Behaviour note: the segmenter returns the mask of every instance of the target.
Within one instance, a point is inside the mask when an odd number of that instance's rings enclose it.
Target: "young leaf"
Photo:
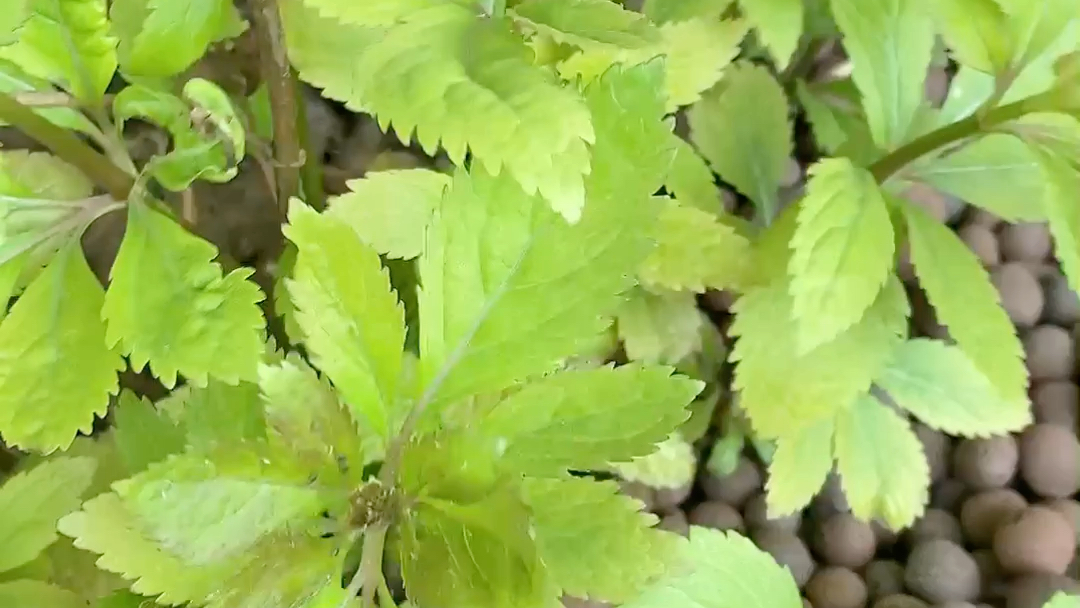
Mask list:
[[[347,181],[350,192],[330,198],[326,214],[347,224],[375,251],[392,259],[412,259],[422,254],[424,233],[443,194],[451,182],[450,176],[428,169],[403,169],[371,172],[363,178]]]
[[[492,176],[474,162],[471,176],[459,171],[428,232],[426,250],[418,265],[423,288],[420,294],[421,375],[435,407],[474,394],[498,390],[528,375],[552,369],[561,358],[576,354],[609,324],[601,315],[615,313],[620,293],[633,284],[633,274],[649,252],[651,227],[658,208],[648,197],[660,186],[670,157],[669,134],[660,120],[663,111],[658,84],[662,76],[662,65],[654,62],[624,70],[613,70],[587,89],[588,103],[597,118],[598,139],[593,151],[596,167],[587,180],[589,203],[581,220],[573,226],[543,208],[543,201],[526,195],[508,175]]]
[[[255,271],[241,268],[222,276],[220,265],[212,261],[218,253],[212,244],[186,231],[175,221],[141,202],[135,201],[128,205],[128,220],[125,233],[110,274],[111,280],[101,313],[107,324],[107,342],[111,347],[120,344],[135,370],[147,366],[168,387],[175,386],[178,374],[197,385],[205,385],[211,376],[229,383],[255,379],[257,363],[262,354],[264,321],[258,304],[264,297],[255,283],[247,280]]]
[[[172,0],[112,0],[109,17],[121,26],[137,22],[137,28],[117,27],[121,36],[119,47],[121,68],[126,75],[140,77],[165,77],[180,74],[202,56],[212,42],[218,40],[229,19],[235,19],[233,4],[228,0],[186,0],[179,2]]]
[[[701,331],[704,321],[693,293],[688,292],[666,291],[654,292],[637,287],[632,291],[616,316],[618,334],[623,343],[628,359],[650,363],[675,364],[701,348]]]
[[[1023,141],[1009,134],[989,133],[949,154],[918,163],[912,167],[911,177],[972,204],[988,210],[1009,222],[1021,221],[1034,222],[1046,220],[1046,212],[1042,203],[1046,189],[1037,159]]]
[[[522,23],[526,28],[551,38],[557,42],[572,45],[585,49],[600,48],[626,49],[630,50],[646,48],[660,42],[659,33],[646,17],[607,0],[525,0],[516,4],[507,12]]]
[[[911,259],[920,283],[934,309],[939,322],[945,325],[958,346],[984,375],[992,382],[1002,397],[1010,401],[1025,400],[1028,381],[1023,359],[1023,347],[1009,318],[1000,304],[1000,297],[982,264],[960,239],[947,227],[917,205],[905,204],[903,209],[907,222]]]
[[[382,437],[390,437],[389,422],[396,400],[405,336],[404,312],[391,288],[387,272],[383,269],[377,253],[361,241],[359,236],[342,221],[319,213],[294,198],[289,210],[289,224],[285,229],[286,236],[298,247],[298,257],[288,289],[297,308],[297,320],[304,334],[304,342],[314,362],[335,384],[360,424]]]
[[[858,92],[850,80],[839,80],[831,82],[808,84],[801,81],[796,82],[796,94],[805,111],[816,141],[828,154],[847,157],[861,166],[865,166],[882,156],[875,144],[859,100]]]
[[[797,328],[791,316],[792,302],[784,280],[746,292],[736,302],[733,308],[735,320],[730,333],[739,338],[729,358],[735,365],[733,389],[740,391],[740,406],[749,415],[754,430],[763,438],[791,436],[800,432],[808,425],[849,406],[855,397],[869,389],[872,380],[886,363],[907,329],[909,307],[903,286],[894,276],[879,294],[875,302],[860,321],[833,339],[804,354],[797,349]]]
[[[792,147],[787,99],[782,89],[765,68],[744,62],[731,65],[721,85],[710,90],[689,112],[692,141],[723,180],[730,183],[754,202],[769,221],[775,216],[778,206],[777,190],[786,167]]]
[[[999,73],[1007,68],[1012,57],[1012,44],[1007,16],[997,0],[939,0],[929,5],[936,18],[936,23],[951,51],[961,64],[989,74]]]
[[[0,605],[12,608],[85,608],[87,602],[74,593],[52,584],[40,581],[27,579],[0,583]]]
[[[538,550],[554,581],[566,594],[602,601],[619,603],[632,600],[651,582],[665,572],[667,563],[677,546],[671,535],[651,527],[657,522],[656,516],[643,510],[643,503],[620,493],[618,484],[611,481],[596,481],[586,478],[562,478],[558,479],[525,479],[524,500],[532,512]]]
[[[135,473],[143,471],[150,465],[184,450],[186,437],[185,430],[147,400],[139,397],[130,391],[124,390],[120,394],[115,412],[114,435],[117,447],[129,472]]]
[[[221,450],[205,456],[194,452],[173,456],[134,477],[113,485],[117,493],[140,522],[144,530],[164,548],[194,565],[203,565],[223,560],[253,546],[266,536],[293,527],[302,528],[305,522],[314,519],[324,507],[316,489],[307,485],[308,473],[295,467],[285,454],[262,454],[255,451]]]
[[[293,0],[280,3],[291,58],[301,77],[352,109],[373,113],[384,128],[392,127],[404,142],[415,133],[418,143],[432,155],[440,144],[455,165],[462,166],[467,151],[492,174],[505,167],[521,184],[526,193],[539,192],[564,217],[573,222],[580,217],[584,201],[584,176],[591,166],[586,145],[593,142],[593,128],[587,107],[572,89],[560,86],[554,75],[531,63],[531,50],[501,19],[477,19],[473,9],[450,3],[419,12],[389,29],[372,29],[336,22]]]
[[[32,75],[54,82],[80,99],[89,102],[97,102],[104,93],[116,70],[116,39],[110,35],[105,0],[29,0],[30,16],[22,26],[15,44],[0,47],[0,58],[11,61]]]
[[[686,406],[703,387],[703,383],[673,374],[671,368],[656,366],[644,367],[632,364],[620,367],[565,371],[533,382],[501,402],[479,423],[485,435],[500,438],[504,446],[502,461],[508,469],[532,475],[557,475],[567,470],[587,470],[648,454],[687,418]]]
[[[835,456],[844,491],[854,515],[864,520],[880,519],[895,531],[906,528],[918,518],[928,501],[929,471],[922,445],[906,420],[870,395],[865,394],[858,397],[852,405],[838,413],[835,428]]]
[[[105,328],[99,317],[105,294],[85,260],[77,239],[63,248],[20,297],[0,326],[0,433],[9,445],[46,452],[68,448],[78,431],[89,431],[96,416],[104,415],[111,395],[118,387],[117,372],[125,367],[122,356],[106,346]]]
[[[664,182],[664,188],[673,195],[680,204],[696,208],[709,213],[717,214],[723,211],[721,193],[715,182],[714,175],[706,162],[688,142],[672,132],[671,139],[674,143],[675,154]]]
[[[757,548],[751,540],[733,531],[721,531],[692,525],[688,542],[680,542],[679,567],[672,567],[668,574],[635,599],[622,605],[623,608],[797,608],[803,605],[798,589],[788,569],[779,565],[769,554]]]
[[[896,350],[892,360],[875,380],[897,404],[929,426],[954,436],[983,437],[1019,431],[1031,422],[1031,414],[1027,400],[1005,400],[987,378],[959,348],[938,341],[926,339],[913,339],[907,341]]]
[[[843,35],[843,45],[853,65],[852,79],[862,95],[862,102],[874,141],[882,150],[891,151],[903,144],[924,96],[924,84],[934,44],[934,25],[929,15],[916,0],[883,0],[868,4],[859,0],[831,0],[832,13]]]
[[[802,33],[804,20],[803,0],[738,0],[745,17],[755,29],[760,39],[769,50],[781,70],[785,69],[797,48]]]
[[[0,542],[4,548],[0,561],[0,572],[7,572],[32,561],[58,538],[56,526],[61,517],[77,509],[80,504],[80,497],[89,485],[95,470],[95,461],[86,457],[57,457],[7,479],[0,487]]]
[[[793,315],[799,330],[797,341],[801,352],[806,352],[832,339],[856,323],[873,303],[892,270],[895,238],[885,198],[871,174],[842,158],[823,159],[810,168],[810,180],[798,216],[798,226],[791,242],[793,252],[789,265],[791,280],[789,289],[793,300]]]
[[[663,206],[654,230],[657,246],[637,271],[645,286],[704,292],[706,288],[721,289],[737,288],[743,284],[748,268],[750,242],[731,227],[717,220],[716,216],[693,207],[683,206],[673,199],[657,199]]]
[[[768,477],[766,485],[768,515],[772,518],[781,517],[800,511],[820,491],[833,467],[833,438],[835,426],[833,418],[825,417],[795,434],[778,438],[776,450],[768,467]]]
[[[747,21],[736,19],[722,20],[700,18],[661,25],[661,32],[667,67],[665,86],[667,93],[667,110],[672,113],[679,108],[697,102],[702,94],[718,82],[740,50],[740,44],[748,32]]]
[[[633,458],[624,462],[613,462],[608,469],[624,480],[658,489],[673,489],[689,487],[693,482],[697,470],[698,458],[693,446],[677,431],[655,446],[656,450],[651,453]]]

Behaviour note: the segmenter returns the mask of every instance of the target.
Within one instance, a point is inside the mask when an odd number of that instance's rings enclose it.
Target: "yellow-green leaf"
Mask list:
[[[651,287],[702,292],[707,288],[727,289],[740,287],[749,268],[750,244],[747,238],[739,234],[730,226],[719,221],[716,216],[696,208],[682,205],[675,199],[657,199],[663,205],[655,230],[656,247],[640,267],[638,274],[644,284]]]
[[[704,18],[699,18],[673,23],[666,23],[661,26],[662,46],[667,62],[665,85],[667,93],[667,108],[669,112],[698,101],[703,93],[720,81],[729,65],[739,53],[741,43],[748,31],[748,22],[738,19],[719,20]]]
[[[755,29],[759,38],[770,51],[778,67],[782,70],[787,66],[797,48],[802,33],[804,19],[803,0],[738,0],[746,18]]]
[[[768,479],[766,483],[766,498],[769,517],[776,518],[800,511],[820,491],[833,467],[833,448],[834,420],[830,417],[825,417],[795,434],[778,437],[776,450],[768,467]]]
[[[701,348],[701,329],[708,320],[698,308],[695,294],[685,291],[651,290],[635,287],[628,295],[616,318],[617,330],[627,356],[630,360],[674,365]]]

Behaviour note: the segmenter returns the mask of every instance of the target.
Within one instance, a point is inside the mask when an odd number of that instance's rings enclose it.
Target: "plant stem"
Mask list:
[[[285,45],[284,32],[275,0],[252,0],[252,15],[254,32],[259,50],[259,60],[262,77],[268,88],[273,126],[274,166],[277,202],[280,215],[284,219],[290,197],[297,195],[300,176],[300,169],[304,162],[301,146],[296,124],[299,110],[295,84]]]
[[[92,180],[107,191],[116,200],[122,201],[127,199],[135,179],[119,168],[105,156],[92,148],[73,133],[48,121],[9,95],[0,93],[0,119],[14,126],[47,147],[52,153],[76,167]]]
[[[348,603],[363,590],[363,596],[361,602],[362,608],[367,608],[373,605],[374,598],[382,577],[382,566],[384,546],[388,530],[388,526],[384,522],[370,526],[365,532],[361,552],[361,562],[346,591],[346,598],[340,608],[346,608]]]

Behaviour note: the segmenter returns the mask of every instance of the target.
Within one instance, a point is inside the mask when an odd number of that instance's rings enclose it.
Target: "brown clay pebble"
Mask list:
[[[903,197],[909,201],[921,207],[941,222],[945,223],[950,220],[955,208],[952,202],[948,200],[947,196],[931,186],[920,183],[914,183],[903,192]]]
[[[1003,258],[1008,261],[1037,262],[1044,261],[1052,252],[1052,238],[1046,223],[1014,223],[1003,226],[999,234],[1000,248]]]
[[[645,505],[644,509],[650,511],[654,509],[656,504],[656,493],[654,489],[644,483],[620,480],[619,485],[622,493],[632,498],[639,500]]]
[[[976,606],[969,602],[963,602],[951,601],[937,604],[932,608],[976,608]]]
[[[702,487],[706,495],[710,500],[721,501],[736,507],[740,507],[752,496],[762,489],[762,475],[756,463],[744,456],[740,458],[735,470],[728,475],[718,476],[706,470],[702,478]]]
[[[960,523],[956,516],[947,511],[932,508],[926,510],[922,516],[915,522],[907,532],[908,542],[913,546],[921,542],[936,539],[948,540],[959,544],[963,544],[963,536]]]
[[[803,608],[813,608],[812,604],[809,600],[805,598],[801,598]]]
[[[929,466],[932,481],[937,481],[945,477],[948,472],[952,444],[950,438],[946,435],[921,423],[915,423],[912,428],[921,443]]]
[[[806,586],[805,595],[816,608],[863,608],[867,601],[867,589],[861,577],[850,569],[836,567],[826,567],[818,570],[811,578]]]
[[[734,530],[741,533],[745,531],[744,524],[740,514],[735,508],[725,503],[716,501],[707,501],[697,505],[688,513],[688,520],[691,525],[701,526],[721,530]]]
[[[986,491],[973,495],[963,502],[960,513],[961,526],[965,537],[970,544],[977,547],[991,547],[997,529],[1015,514],[1023,510],[1027,505],[1026,500],[1015,490],[1007,488]]]
[[[823,487],[811,502],[810,511],[814,520],[823,521],[838,513],[846,513],[850,511],[850,507],[844,494],[839,476],[831,472],[827,477]]]
[[[1041,325],[1030,330],[1024,335],[1023,342],[1026,363],[1033,381],[1054,380],[1066,380],[1074,376],[1075,364],[1075,344],[1072,334],[1063,328],[1053,325]]]
[[[1003,219],[995,214],[984,209],[973,207],[969,216],[965,221],[966,224],[982,226],[994,230],[1003,224]]]
[[[999,294],[1002,306],[1015,326],[1026,328],[1034,326],[1041,316],[1044,303],[1041,287],[1029,268],[1018,262],[1013,262],[1000,265],[991,271],[991,279]]]
[[[1057,425],[1037,424],[1026,429],[1020,438],[1020,464],[1021,476],[1031,489],[1041,496],[1048,498],[1061,498],[1073,495],[1080,489],[1080,442],[1074,432]]]
[[[912,596],[898,593],[881,598],[874,603],[872,608],[929,608],[927,604],[921,600]]]
[[[679,534],[683,536],[688,536],[690,529],[687,517],[682,510],[676,510],[665,515],[659,522],[658,527],[661,529]]]
[[[1065,276],[1060,273],[1054,273],[1043,278],[1041,282],[1044,292],[1045,306],[1043,316],[1047,322],[1066,327],[1071,327],[1080,321],[1080,296],[1071,289]]]
[[[958,511],[959,507],[963,500],[967,498],[969,493],[967,486],[962,482],[956,479],[950,478],[946,478],[934,484],[931,489],[931,506],[950,511]]]
[[[655,503],[654,510],[666,513],[677,509],[690,495],[693,485],[688,483],[683,486],[671,488],[655,488]]]
[[[1080,417],[1080,388],[1074,382],[1067,380],[1059,380],[1039,383],[1035,386],[1032,392],[1032,401],[1033,413],[1036,423],[1042,423],[1055,424],[1074,431],[1077,427],[1077,422]]]
[[[772,529],[781,530],[796,534],[802,521],[801,512],[791,514],[777,518],[768,518],[766,497],[765,493],[759,493],[746,502],[743,515],[747,528],[751,530]]]
[[[957,544],[943,539],[936,539],[920,543],[914,547],[908,559],[905,574],[905,583],[908,589],[928,602],[969,601],[977,599],[981,588],[981,581],[978,567],[973,557]]]
[[[759,531],[753,535],[753,540],[760,549],[770,554],[779,565],[788,569],[799,588],[803,588],[813,573],[815,566],[814,561],[805,545],[799,537],[794,534],[780,530],[767,528]]]
[[[1001,261],[1001,257],[998,239],[990,228],[976,224],[968,224],[958,229],[958,234],[968,247],[979,259],[984,267],[990,268],[998,265]]]
[[[876,560],[868,564],[864,572],[864,578],[867,588],[869,597],[874,600],[887,596],[902,593],[904,589],[904,566],[898,562],[891,560]]]
[[[821,523],[817,536],[817,550],[827,564],[854,569],[858,569],[870,562],[876,552],[876,537],[871,526],[848,513],[838,513]]]
[[[1060,498],[1051,501],[1044,505],[1060,513],[1073,527],[1074,532],[1079,544],[1080,542],[1080,502],[1073,499]]]
[[[983,599],[999,596],[1004,578],[1002,569],[995,556],[992,549],[980,549],[973,552],[972,555],[975,560],[979,570],[981,583],[981,590],[980,597]]]
[[[953,474],[973,490],[983,490],[1004,487],[1013,479],[1017,469],[1019,454],[1016,440],[1010,435],[1000,435],[984,438],[970,438],[962,440],[953,453]]]
[[[1065,576],[1042,574],[1036,574],[1016,578],[1010,584],[1006,595],[1005,608],[1041,608],[1056,592],[1063,591],[1071,594],[1080,593],[1080,583]]]
[[[1033,505],[1024,510],[1000,527],[994,537],[994,552],[1003,569],[1012,574],[1032,574],[1037,573],[1064,574],[1073,557],[1077,545],[1073,526],[1058,512],[1045,506]]]

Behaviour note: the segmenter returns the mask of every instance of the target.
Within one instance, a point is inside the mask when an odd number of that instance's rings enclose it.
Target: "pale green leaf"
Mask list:
[[[1048,601],[1044,604],[1042,608],[1076,608],[1080,607],[1080,596],[1067,594],[1063,591],[1058,591],[1052,595]]]
[[[257,363],[262,354],[264,342],[264,320],[258,304],[264,297],[257,285],[248,279],[255,271],[242,267],[223,275],[219,264],[212,261],[218,254],[215,246],[185,230],[174,220],[140,202],[129,203],[126,231],[110,273],[111,280],[102,312],[107,324],[107,342],[111,347],[120,344],[135,370],[149,365],[150,369],[167,387],[175,386],[179,374],[196,385],[205,385],[210,377],[230,383],[255,379]]]
[[[927,425],[953,436],[985,437],[1019,431],[1032,422],[1030,404],[1027,400],[1005,400],[998,392],[990,381],[959,348],[939,341],[926,339],[913,339],[906,342],[896,350],[892,360],[875,380],[901,408],[905,409]]]
[[[749,416],[754,430],[765,439],[797,434],[810,423],[833,415],[839,410],[849,406],[856,397],[869,389],[872,380],[887,362],[892,350],[906,333],[909,307],[903,287],[895,277],[889,281],[863,319],[832,340],[804,354],[800,354],[797,347],[797,328],[791,316],[792,302],[784,279],[742,294],[734,305],[735,320],[730,331],[737,340],[729,358],[735,365],[733,389],[740,391],[739,405]]]
[[[104,325],[99,318],[105,293],[89,267],[76,240],[66,246],[24,292],[0,326],[0,433],[9,445],[46,452],[67,448],[78,432],[91,430],[95,416],[104,416],[111,396],[118,388],[117,372],[125,366],[122,356],[106,346]]]
[[[875,145],[855,88],[850,80],[838,80],[833,82],[807,84],[801,80],[796,83],[796,94],[805,111],[816,141],[829,154],[847,157],[864,167],[882,155]]]
[[[665,189],[673,195],[679,203],[715,214],[723,211],[722,194],[715,182],[714,176],[706,161],[700,156],[690,143],[673,133],[671,138],[674,143],[675,153],[664,183]]]
[[[783,90],[766,68],[747,63],[736,63],[729,68],[721,85],[711,90],[688,111],[692,141],[722,179],[731,184],[755,203],[764,217],[771,220],[775,216],[778,206],[778,189],[792,149],[791,132],[787,100]]]
[[[388,274],[383,268],[376,252],[361,241],[359,236],[345,223],[338,219],[318,213],[294,198],[289,211],[289,224],[285,229],[286,236],[299,248],[292,279],[287,284],[297,311],[297,320],[314,364],[327,375],[341,393],[359,423],[379,436],[388,438],[391,431],[389,421],[393,412],[401,371],[405,332],[404,312],[391,288]]]
[[[0,193],[16,197],[64,200],[73,200],[91,196],[93,189],[93,183],[75,167],[50,153],[11,149],[0,151]]]
[[[611,0],[526,0],[514,4],[508,13],[520,21],[525,27],[559,42],[587,49],[591,48],[640,49],[655,45],[660,39],[659,32],[643,15],[626,9]]]
[[[1008,17],[997,0],[938,0],[928,4],[936,19],[937,27],[953,53],[961,64],[989,74],[999,72],[1008,66],[1012,58],[1012,44],[1009,28]]]
[[[348,23],[372,27],[392,26],[409,17],[433,8],[453,4],[463,7],[475,6],[468,0],[371,0],[364,2],[355,2],[351,0],[303,0],[304,4],[317,10],[323,15]]]
[[[798,343],[800,351],[805,353],[834,338],[859,321],[873,303],[892,271],[895,238],[886,201],[873,176],[847,159],[831,158],[819,161],[810,168],[807,190],[798,214],[798,226],[790,244],[793,252],[788,269],[791,276],[789,290],[793,300],[793,316],[798,326]]]
[[[186,436],[184,428],[169,418],[166,413],[158,410],[153,404],[125,389],[120,394],[114,416],[114,435],[117,447],[128,470],[132,473],[137,473],[173,454],[184,451]]]
[[[757,548],[751,540],[733,531],[721,531],[692,525],[688,542],[680,542],[680,557],[678,565],[636,599],[622,605],[622,608],[799,608],[804,605],[795,582],[787,568],[781,566],[767,553]]]
[[[866,521],[878,518],[895,531],[910,526],[922,513],[929,498],[929,469],[921,443],[912,430],[909,422],[870,395],[863,394],[849,407],[838,413],[835,425],[834,450],[844,492],[854,515]]]
[[[349,192],[329,199],[326,214],[349,225],[363,241],[380,254],[392,259],[412,259],[422,254],[424,233],[445,190],[450,184],[450,177],[440,172],[424,169],[403,169],[371,172],[361,179],[347,181]]]
[[[1037,159],[1024,142],[1009,134],[993,133],[983,136],[949,154],[917,163],[912,167],[911,179],[923,182],[969,203],[983,208],[1008,221],[1044,221],[1047,213],[1042,203],[1046,188]]]
[[[852,79],[862,95],[862,102],[874,141],[882,150],[891,151],[903,143],[924,97],[924,84],[934,44],[934,26],[929,14],[922,7],[919,0],[885,0],[869,3],[858,0],[831,0],[833,16],[843,35],[843,46],[852,63]]]
[[[733,4],[735,0],[644,0],[642,12],[656,23],[680,22],[698,18],[710,18],[715,19],[719,17]]]
[[[610,470],[624,480],[645,485],[652,488],[663,489],[685,488],[692,484],[697,470],[698,458],[693,446],[679,433],[674,433],[666,439],[658,443],[655,450],[643,456],[638,456],[626,461],[611,463]]]
[[[317,490],[307,484],[308,473],[297,467],[285,454],[231,449],[216,451],[207,456],[194,452],[173,456],[137,475],[113,485],[116,491],[149,536],[167,550],[195,565],[203,565],[223,560],[252,547],[269,534],[291,528],[302,528],[316,518],[323,506]]]
[[[566,594],[609,602],[631,601],[651,582],[664,573],[677,545],[670,535],[652,527],[657,521],[656,516],[643,510],[644,504],[621,493],[618,484],[612,481],[595,481],[589,478],[563,478],[559,479],[526,479],[523,490],[525,502],[531,510],[539,553],[555,582]]]
[[[803,0],[738,0],[746,18],[755,29],[758,36],[764,45],[769,49],[779,68],[783,70],[788,64],[798,46],[803,29],[804,17]]]
[[[79,508],[81,495],[88,487],[94,475],[95,461],[86,457],[57,457],[9,478],[0,487],[0,544],[4,549],[0,559],[0,572],[7,572],[32,561],[59,537],[55,527],[60,518]]]
[[[825,417],[795,434],[778,437],[774,455],[768,467],[768,478],[766,484],[767,509],[770,518],[777,518],[801,511],[821,489],[833,467],[833,438],[835,426],[833,418]]]
[[[1040,164],[1041,169],[1040,173],[1045,183],[1046,193],[1043,203],[1049,218],[1049,227],[1054,240],[1054,252],[1061,265],[1070,287],[1076,293],[1080,288],[1080,209],[1076,204],[1075,195],[1080,184],[1080,177],[1073,158],[1056,154],[1043,146],[1033,145],[1031,149]]]
[[[13,0],[5,9],[4,13],[0,15],[0,46],[5,46],[18,40],[18,30],[30,16],[29,7],[29,0]]]
[[[182,423],[187,432],[186,443],[198,450],[211,450],[218,446],[232,444],[238,441],[259,442],[266,438],[266,426],[257,384],[252,382],[241,382],[237,384],[228,384],[211,378],[205,387],[184,386],[176,390],[158,404],[161,410],[169,412],[176,411],[175,419]]]
[[[502,446],[502,460],[509,469],[535,475],[554,475],[567,470],[587,470],[649,454],[688,417],[686,407],[704,386],[698,381],[672,374],[670,367],[632,364],[615,368],[608,367],[561,372],[531,383],[498,404],[479,424],[484,434],[499,439]]]
[[[729,65],[739,53],[741,43],[748,31],[748,22],[738,19],[722,20],[700,18],[672,23],[666,23],[661,26],[662,43],[661,48],[665,55],[667,69],[665,83],[667,94],[667,110],[673,113],[677,108],[697,102],[703,93],[720,81]]]
[[[106,0],[29,0],[30,15],[19,31],[18,41],[14,44],[0,47],[0,58],[11,61],[30,74],[54,82],[83,101],[96,102],[101,99],[116,70],[116,39],[111,36],[106,10]]]
[[[749,270],[750,242],[730,226],[719,221],[715,215],[693,207],[680,205],[678,200],[659,198],[662,207],[654,231],[656,247],[638,270],[641,281],[650,287],[703,292],[708,288],[719,289],[732,289],[742,285]]]
[[[595,139],[588,109],[574,90],[560,85],[555,75],[532,63],[530,49],[509,27],[508,19],[476,19],[475,10],[450,3],[419,12],[387,30],[338,23],[295,0],[280,3],[291,58],[301,77],[351,109],[373,113],[384,128],[392,127],[404,141],[414,136],[426,152],[434,154],[440,145],[453,163],[461,167],[468,151],[476,163],[494,174],[504,168],[530,193],[538,192],[561,214],[572,222],[580,217],[585,197],[584,177],[591,167],[587,145]]]
[[[1002,396],[1008,400],[1025,400],[1028,376],[1023,359],[1023,347],[1010,320],[1000,304],[1000,297],[981,262],[951,230],[917,205],[907,203],[903,207],[907,222],[911,259],[920,283],[934,309],[937,320],[947,327],[950,337],[984,375],[990,379]]]
[[[6,608],[85,608],[86,602],[70,591],[49,583],[35,580],[23,579],[0,583],[0,604]]]
[[[656,62],[610,72],[588,88],[587,99],[597,118],[598,141],[592,151],[598,167],[587,179],[589,203],[581,220],[573,225],[545,209],[541,198],[526,195],[508,175],[491,176],[474,162],[471,175],[459,171],[428,232],[425,254],[419,261],[421,375],[434,405],[427,412],[435,416],[441,405],[474,394],[499,390],[529,375],[553,369],[561,359],[578,353],[610,323],[602,315],[614,314],[622,292],[633,284],[633,273],[649,253],[651,227],[658,209],[649,197],[660,186],[671,156],[669,133],[661,121],[663,110],[657,85],[662,75],[662,66]]]
[[[125,74],[138,77],[165,77],[181,73],[201,57],[223,28],[227,19],[231,16],[232,4],[231,0],[113,0],[109,15],[114,19],[119,11],[140,12],[139,29],[134,31],[120,30],[122,34],[119,47],[121,68]],[[127,22],[121,17],[120,23]]]
[[[1073,0],[997,0],[1007,15],[1007,23],[1012,35],[1014,62],[1021,65],[1027,64],[1039,57],[1058,39],[1065,30],[1075,23],[1077,15],[1077,6]]]
[[[616,317],[618,335],[623,344],[627,357],[632,360],[650,363],[675,364],[701,348],[701,329],[706,320],[698,309],[696,299],[692,292],[662,291],[650,291],[639,287],[631,291]]]
[[[0,59],[0,92],[15,95],[29,93],[40,93],[46,95],[60,93],[48,80],[33,76],[12,62]],[[64,107],[42,107],[33,109],[36,113],[58,126],[83,132],[89,134],[98,134],[99,130],[88,118],[76,109]]]

